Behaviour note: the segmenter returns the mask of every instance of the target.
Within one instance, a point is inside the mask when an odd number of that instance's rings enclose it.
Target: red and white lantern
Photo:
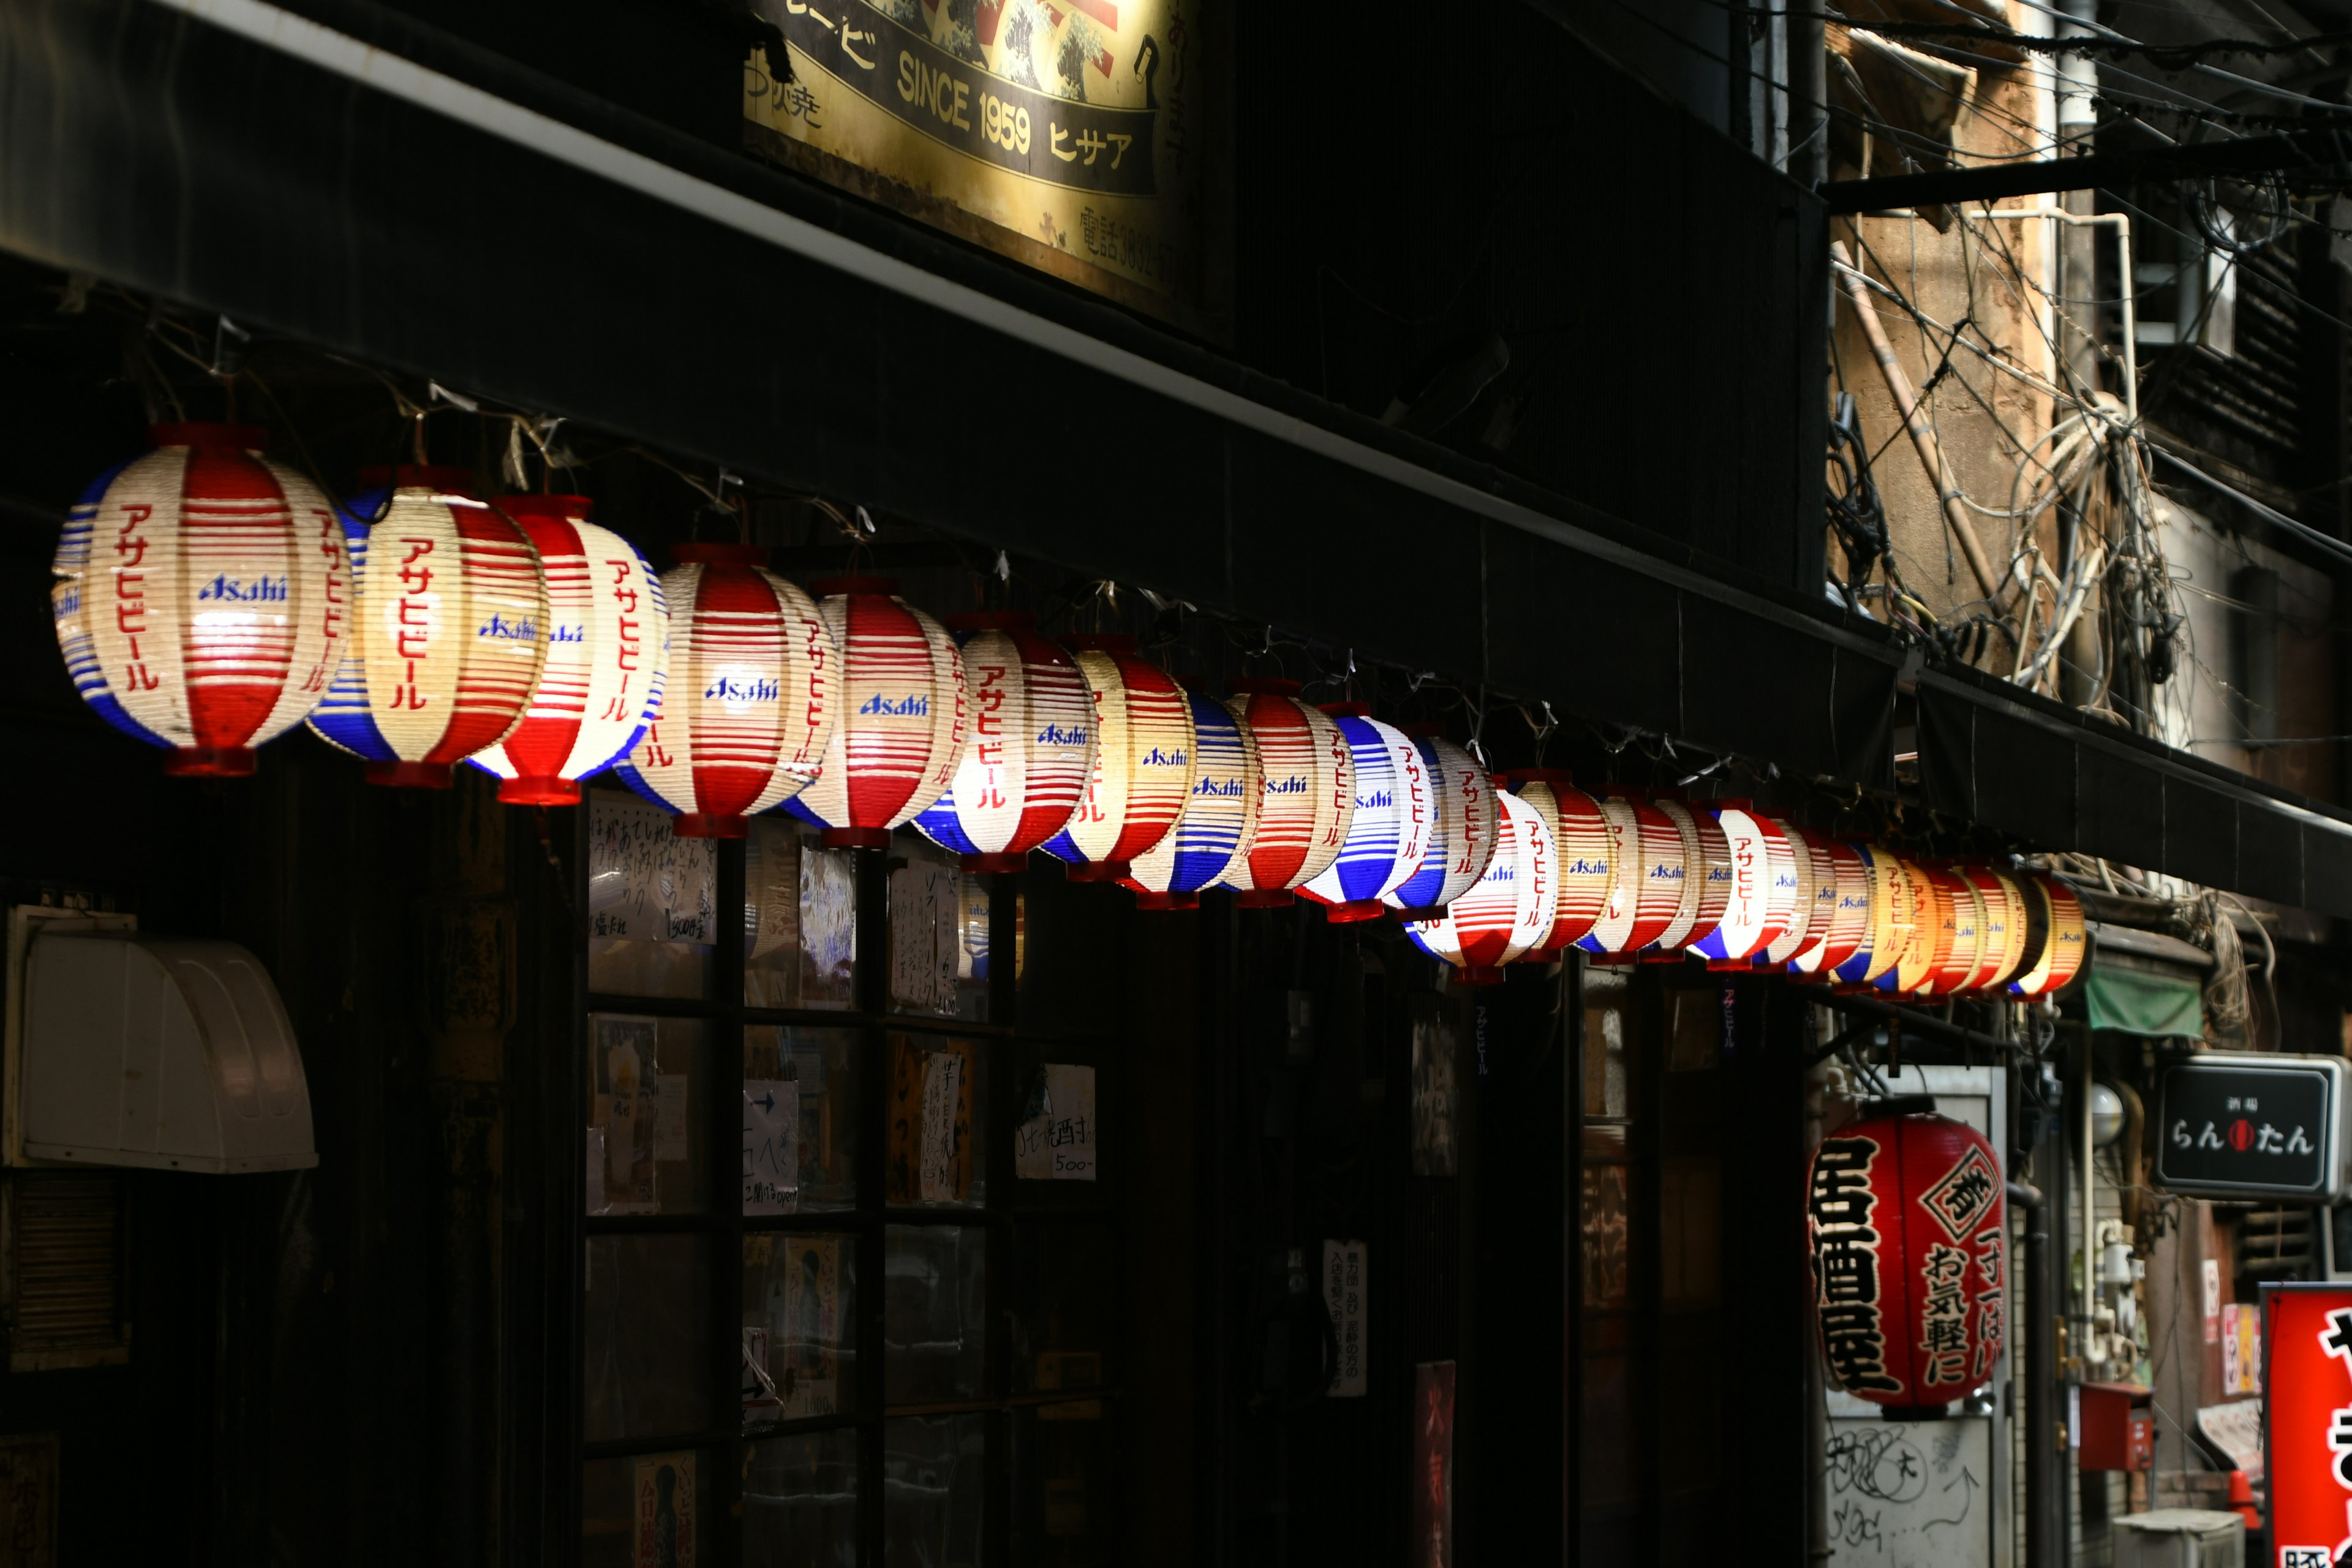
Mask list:
[[[1419,869],[1381,900],[1410,918],[1427,918],[1469,890],[1486,874],[1495,857],[1499,810],[1494,782],[1485,768],[1462,747],[1437,735],[1433,726],[1417,724],[1398,726],[1420,752],[1436,810],[1435,823]]]
[[[915,827],[943,847],[960,854],[966,871],[1018,872],[1030,853],[1065,828],[1077,807],[1094,771],[1095,709],[1086,677],[1069,655],[1036,633],[1032,616],[1018,612],[994,612],[947,616],[945,624],[960,641],[971,734],[948,792],[915,818]]]
[[[1557,952],[1586,936],[1609,909],[1615,881],[1610,829],[1598,803],[1573,785],[1570,774],[1560,770],[1529,769],[1504,774],[1504,782],[1513,794],[1540,816],[1555,844],[1557,900],[1553,927],[1537,951]]]
[[[961,656],[954,640],[938,622],[896,595],[894,582],[875,578],[844,578],[812,584],[822,596],[818,605],[841,657],[842,695],[817,779],[785,803],[786,810],[823,828],[828,847],[887,848],[891,830],[912,820],[948,792],[962,756],[968,730],[967,695]]]
[[[591,521],[591,502],[584,496],[519,495],[500,499],[495,505],[521,529],[540,553],[548,588],[545,663],[524,719],[511,734],[474,755],[471,761],[500,778],[499,800],[516,805],[564,805],[580,802],[580,780],[599,773],[628,753],[660,710],[667,666],[669,626],[660,580],[633,543]]]
[[[1825,1138],[1811,1164],[1807,1203],[1818,1321],[1826,1367],[1839,1387],[1865,1401],[1911,1411],[1929,1411],[1964,1397],[1990,1380],[2005,1339],[2005,1181],[1999,1158],[1985,1139],[1962,1123],[1935,1114],[1924,1099],[1894,1102]]]
[[[2088,943],[2084,912],[2080,899],[2070,887],[2045,874],[2035,873],[2021,879],[2027,910],[2027,935],[2024,954],[2009,989],[2015,994],[2030,997],[2053,995],[2074,982],[2087,956]]]
[[[1791,886],[1790,915],[1785,930],[1755,955],[1753,962],[1760,967],[1781,970],[1813,942],[1816,920],[1825,925],[1834,916],[1836,899],[1833,867],[1825,844],[1783,819],[1772,819],[1791,848]]]
[[[167,774],[237,776],[254,772],[254,749],[301,721],[324,697],[347,645],[352,595],[342,523],[328,498],[300,475],[261,456],[266,436],[254,426],[182,424],[151,429],[154,450],[102,476],[71,509],[54,559],[53,615],[60,647],[78,692],[112,726],[166,751]]]
[[[1499,984],[1502,967],[1537,948],[1549,933],[1557,917],[1556,848],[1541,814],[1512,794],[1497,793],[1496,851],[1488,869],[1475,885],[1433,920],[1407,920],[1406,932],[1418,947],[1454,967],[1462,984]]]
[[[344,510],[355,585],[353,644],[309,724],[322,739],[365,760],[368,783],[412,787],[449,788],[456,763],[505,739],[523,720],[547,660],[548,590],[538,552],[517,522],[472,496],[470,476],[461,469],[419,466],[362,474],[362,482],[392,487],[369,490]]]
[[[1622,893],[1577,945],[1604,961],[1622,962],[1658,942],[1682,921],[1696,924],[1696,895],[1693,889],[1687,911],[1685,905],[1696,826],[1686,840],[1679,825],[1644,795],[1629,793],[1601,797],[1600,804],[1612,835],[1612,858],[1627,867],[1627,881]]]
[[[1689,943],[1690,951],[1714,968],[1748,968],[1752,957],[1782,936],[1796,910],[1797,878],[1795,848],[1779,824],[1748,809],[1746,801],[1725,801],[1699,808],[1699,816],[1713,818],[1726,844],[1727,894],[1715,931]]]
[[[1988,866],[1969,863],[1958,868],[1978,891],[1982,909],[1981,940],[1978,964],[1962,989],[1976,992],[2002,986],[2012,977],[2022,957],[2026,926],[2025,897],[2016,879]]]
[[[1160,846],[1175,829],[1195,778],[1193,722],[1188,695],[1168,673],[1138,656],[1134,637],[1120,634],[1084,634],[1064,639],[1088,686],[1097,735],[1092,771],[1078,807],[1063,829],[1040,847],[1066,864],[1068,879],[1078,881],[1118,881],[1129,876],[1132,861]]]
[[[1834,979],[1868,944],[1874,922],[1875,886],[1861,848],[1849,843],[1824,838],[1816,842],[1822,858],[1818,862],[1812,937],[1789,960],[1790,972],[1800,978],[1825,982]]]
[[[661,580],[672,627],[668,673],[661,710],[614,773],[642,795],[677,815],[672,830],[681,837],[742,838],[751,816],[797,795],[816,777],[836,723],[841,687],[839,656],[826,621],[806,593],[764,567],[768,552],[757,546],[695,542],[675,548],[677,564]]]
[[[1642,956],[1645,962],[1675,962],[1684,957],[1683,948],[1706,940],[1719,924],[1728,902],[1730,879],[1727,841],[1713,813],[1703,808],[1696,811],[1678,799],[1661,797],[1654,804],[1673,823],[1684,844],[1686,872],[1675,920]]]
[[[1338,858],[1349,837],[1356,807],[1354,761],[1347,739],[1328,716],[1297,700],[1297,682],[1267,679],[1235,680],[1229,705],[1255,737],[1262,776],[1262,804],[1255,836],[1226,880],[1242,908],[1275,908],[1292,903],[1296,891],[1323,874]]]

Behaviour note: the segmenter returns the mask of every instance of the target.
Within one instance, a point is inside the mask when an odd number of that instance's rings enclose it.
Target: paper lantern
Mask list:
[[[1193,728],[1193,784],[1173,831],[1132,861],[1125,884],[1137,892],[1139,908],[1162,910],[1197,908],[1200,890],[1221,883],[1254,837],[1263,795],[1254,736],[1222,701],[1200,692],[1187,692]]]
[[[1695,812],[1682,801],[1662,797],[1654,804],[1673,823],[1684,844],[1685,876],[1675,919],[1641,957],[1645,962],[1676,962],[1685,956],[1683,949],[1713,935],[1727,906],[1730,880],[1727,840],[1713,813],[1703,808]]]
[[[1690,951],[1714,966],[1749,968],[1749,959],[1783,935],[1796,910],[1797,879],[1795,850],[1780,826],[1747,809],[1744,802],[1727,801],[1700,810],[1699,816],[1712,818],[1725,839],[1727,884],[1724,908],[1714,931],[1689,943]]]
[[[1537,950],[1555,952],[1588,935],[1609,908],[1612,888],[1616,885],[1610,830],[1598,802],[1574,786],[1570,773],[1557,770],[1517,770],[1503,776],[1507,788],[1541,816],[1553,839],[1556,856],[1557,907],[1552,929]]]
[[[352,646],[309,724],[323,740],[364,760],[368,783],[412,787],[449,788],[456,763],[505,739],[523,720],[544,667],[549,600],[538,551],[516,521],[472,496],[470,476],[460,468],[406,466],[362,473],[362,483],[375,485],[343,509],[355,589]]]
[[[1349,922],[1380,918],[1387,910],[1383,900],[1419,870],[1432,838],[1435,805],[1427,769],[1413,741],[1395,728],[1372,719],[1362,704],[1342,703],[1323,706],[1349,749],[1352,776],[1353,810],[1339,856],[1318,876],[1298,888],[1299,894],[1325,905],[1328,921]]]
[[[1654,945],[1681,921],[1685,931],[1696,918],[1696,893],[1688,872],[1696,841],[1696,826],[1687,840],[1680,826],[1643,795],[1630,792],[1601,798],[1601,806],[1612,832],[1612,859],[1631,866],[1630,908],[1603,916],[1577,945],[1605,962],[1624,961]],[[1685,889],[1690,889],[1689,906],[1685,909]]]
[[[1984,910],[1981,895],[1956,866],[1938,865],[1924,868],[1934,900],[1933,915],[1937,930],[1929,972],[1919,994],[1926,996],[1950,996],[1966,990],[1979,964],[1982,948]]]
[[[1496,851],[1496,795],[1491,776],[1462,746],[1437,736],[1433,726],[1415,724],[1397,727],[1412,742],[1421,757],[1435,807],[1435,817],[1420,868],[1382,900],[1389,909],[1426,917],[1467,891],[1486,872]]]
[[[1911,887],[1891,853],[1877,846],[1856,844],[1849,846],[1857,856],[1868,888],[1867,932],[1847,962],[1835,969],[1834,977],[1842,986],[1871,986],[1895,968],[1908,941],[1912,926]]]
[[[1926,868],[1906,857],[1893,857],[1897,893],[1892,906],[1896,912],[1896,961],[1875,980],[1876,989],[1897,997],[1920,994],[1930,984],[1939,960],[1937,945],[1942,934],[1937,910],[1935,891]]]
[[[500,499],[495,506],[519,526],[540,553],[548,589],[545,662],[525,716],[511,734],[469,759],[502,780],[498,798],[512,805],[561,805],[579,803],[581,779],[595,774],[627,754],[659,711],[668,662],[668,619],[659,579],[633,543],[590,521],[591,502],[578,496],[520,495]]]
[[[1824,839],[1817,844],[1826,866],[1826,877],[1817,873],[1813,938],[1788,961],[1790,973],[1803,980],[1832,981],[1869,946],[1874,923],[1875,887],[1864,849],[1853,844]]]
[[[1493,861],[1481,879],[1434,919],[1407,921],[1406,934],[1425,952],[1457,968],[1464,984],[1494,984],[1502,980],[1501,967],[1536,948],[1549,934],[1557,917],[1556,848],[1541,815],[1512,794],[1497,794],[1496,847]]]
[[[253,773],[255,748],[301,721],[323,697],[348,642],[351,589],[341,522],[328,498],[299,474],[260,455],[265,433],[254,426],[181,423],[150,429],[155,449],[101,476],[70,510],[54,560],[53,617],[69,675],[81,697],[113,727],[167,752],[163,769],[169,774],[236,776]]]
[[[1133,637],[1112,634],[1087,634],[1065,639],[1090,690],[1097,740],[1092,771],[1078,807],[1064,828],[1041,847],[1066,863],[1070,880],[1118,880],[1129,876],[1133,861],[1159,846],[1174,829],[1193,785],[1194,725],[1188,694],[1164,671],[1137,656]]]
[[[672,632],[663,708],[614,773],[636,792],[676,815],[672,831],[684,838],[740,838],[748,832],[748,818],[799,794],[815,778],[837,720],[841,666],[832,633],[814,601],[797,586],[765,568],[765,550],[740,544],[691,543],[675,547],[676,565],[661,580]]]
[[[2027,922],[2024,895],[2016,879],[1987,865],[1970,864],[1958,868],[1978,891],[1982,908],[1981,940],[1978,965],[1963,988],[1972,993],[2002,986],[2013,976],[2022,958]]]
[[[1018,872],[1030,854],[1066,826],[1086,790],[1094,761],[1094,706],[1086,678],[1066,652],[1036,634],[1032,617],[1016,612],[950,616],[944,622],[961,644],[971,736],[948,792],[915,818],[915,826],[934,842],[961,855],[967,872]]]
[[[1752,962],[1759,967],[1782,971],[1814,942],[1817,923],[1824,930],[1835,915],[1837,901],[1834,868],[1826,844],[1784,819],[1772,819],[1790,847],[1792,883],[1789,920],[1785,930],[1755,955]]]
[[[2025,897],[2028,933],[2020,969],[2008,988],[2015,994],[2030,997],[2053,995],[2065,988],[2078,974],[2087,953],[2087,931],[2082,901],[2071,888],[2046,874],[2032,874],[2021,879]]]
[[[1963,1397],[1990,1380],[2004,1342],[2006,1268],[2003,1174],[1997,1153],[1974,1130],[1927,1110],[1931,1100],[1897,1100],[1825,1138],[1811,1165],[1807,1205],[1817,1313],[1825,1365],[1837,1385],[1864,1401],[1910,1411],[1928,1411]]]
[[[967,689],[956,642],[938,622],[896,595],[892,581],[875,578],[841,578],[811,584],[821,596],[818,605],[840,657],[841,687],[835,719],[815,781],[783,803],[785,810],[822,828],[827,847],[885,848],[892,829],[911,821],[947,793],[963,754],[968,727]]]
[[[1298,682],[1253,679],[1232,682],[1229,706],[1255,736],[1262,774],[1262,804],[1256,834],[1225,879],[1242,908],[1276,908],[1293,902],[1296,889],[1314,880],[1334,864],[1348,838],[1355,809],[1354,762],[1349,743],[1328,715],[1297,700]]]

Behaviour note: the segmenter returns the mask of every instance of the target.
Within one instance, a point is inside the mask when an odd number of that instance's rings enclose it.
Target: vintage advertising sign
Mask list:
[[[1211,238],[1212,72],[1202,0],[758,0],[757,9],[782,33],[790,70],[758,46],[746,62],[743,107],[748,147],[1109,297],[1214,336],[1222,335]]]
[[[2263,1288],[2267,1399],[2264,1436],[2274,1568],[2330,1568],[2352,1549],[2352,1285],[2266,1284]]]
[[[2334,1202],[2343,1196],[2347,1063],[2339,1058],[2202,1054],[2164,1074],[2160,1096],[2156,1184],[2165,1190],[2192,1194]]]

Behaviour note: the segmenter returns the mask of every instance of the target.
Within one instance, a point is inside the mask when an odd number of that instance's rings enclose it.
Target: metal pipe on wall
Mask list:
[[[2011,1181],[2006,1189],[2011,1199],[2026,1212],[2024,1273],[2024,1422],[2026,1436],[2026,1568],[2063,1568],[2053,1508],[2063,1506],[2057,1473],[2057,1376],[2050,1237],[2042,1192],[2031,1184]]]

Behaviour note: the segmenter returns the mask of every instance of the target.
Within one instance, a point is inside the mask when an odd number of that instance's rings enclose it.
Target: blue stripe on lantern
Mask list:
[[[1246,744],[1238,721],[1223,701],[1199,692],[1188,693],[1195,728],[1195,773],[1192,796],[1177,825],[1175,848],[1168,889],[1171,893],[1195,893],[1212,885],[1224,872],[1240,846],[1241,831],[1249,806],[1245,800],[1233,812],[1216,812],[1198,808],[1219,786],[1218,780],[1245,785],[1249,772]]]
[[[1332,718],[1350,748],[1355,778],[1356,809],[1349,836],[1331,868],[1344,901],[1377,900],[1396,867],[1401,826],[1394,807],[1400,782],[1395,777],[1394,758],[1383,738],[1369,720],[1342,713]]]
[[[351,648],[340,662],[325,696],[306,721],[311,730],[331,744],[368,761],[398,761],[397,754],[375,724],[367,694],[361,634],[354,626]],[[371,522],[383,515],[391,491],[381,488],[352,498],[339,508],[344,528],[353,604],[361,603]]]
[[[941,847],[961,855],[975,855],[983,853],[963,830],[956,813],[952,786],[932,805],[918,815],[911,825]]]
[[[101,719],[119,731],[143,742],[168,749],[174,743],[132,719],[112,693],[92,637],[86,629],[79,637],[59,639],[68,672],[78,693]],[[137,458],[116,465],[89,484],[71,507],[53,561],[53,570],[61,576],[80,578],[76,593],[86,589],[93,546],[97,513],[110,487]]]
[[[70,508],[53,562],[53,569],[58,575],[70,575],[85,571],[89,563],[97,513],[111,483],[137,458],[129,459],[114,466],[89,485]]]
[[[839,826],[825,819],[812,809],[806,803],[803,795],[796,795],[782,803],[781,810],[822,829],[830,829]]]
[[[1450,845],[1439,824],[1433,821],[1421,867],[1391,895],[1389,901],[1399,909],[1422,909],[1433,905],[1443,888],[1450,854]],[[1411,739],[1422,756],[1431,782],[1431,797],[1442,813],[1452,801],[1447,786],[1451,784],[1432,740],[1417,736]]]

